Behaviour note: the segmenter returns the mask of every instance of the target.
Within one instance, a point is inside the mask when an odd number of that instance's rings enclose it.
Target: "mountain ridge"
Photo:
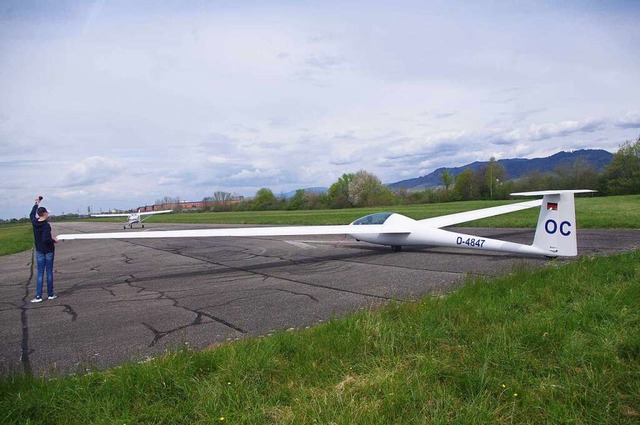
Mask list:
[[[534,172],[544,173],[553,171],[559,167],[573,165],[577,160],[581,160],[594,167],[600,173],[611,161],[613,154],[605,150],[599,149],[582,149],[569,152],[561,151],[548,157],[527,159],[523,158],[500,159],[495,161],[506,169],[508,179],[517,179]],[[447,170],[455,177],[469,168],[474,171],[490,163],[487,161],[476,161],[459,167],[441,167],[426,175],[386,184],[390,189],[409,189],[418,190],[438,187],[442,184],[441,173]]]

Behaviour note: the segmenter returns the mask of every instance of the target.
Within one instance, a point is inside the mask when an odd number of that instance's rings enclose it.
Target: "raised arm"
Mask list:
[[[31,222],[34,223],[37,221],[37,217],[36,212],[39,205],[39,203],[41,199],[41,197],[37,196],[35,199],[35,203],[31,210],[30,217]]]

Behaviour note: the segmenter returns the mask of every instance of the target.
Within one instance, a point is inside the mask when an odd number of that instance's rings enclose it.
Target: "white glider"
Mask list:
[[[398,213],[377,213],[365,216],[347,225],[319,226],[302,226],[212,229],[161,231],[71,234],[59,235],[58,240],[95,239],[172,238],[214,237],[251,237],[274,236],[323,235],[348,235],[359,241],[390,246],[397,252],[404,246],[438,246],[482,250],[500,251],[520,254],[553,257],[569,257],[577,255],[576,225],[574,199],[574,194],[595,192],[590,190],[551,190],[547,191],[516,193],[511,194],[518,196],[543,196],[542,199],[448,215],[421,220],[414,220]],[[541,206],[533,244],[528,245],[459,233],[441,229],[443,227],[531,208]]]
[[[139,210],[135,213],[126,213],[118,214],[120,213],[108,214],[92,214],[91,217],[127,217],[127,223],[123,227],[125,230],[127,227],[132,228],[133,224],[141,223],[143,229],[144,227],[143,221],[152,215],[159,214],[169,213],[174,210],[151,211],[145,212]]]

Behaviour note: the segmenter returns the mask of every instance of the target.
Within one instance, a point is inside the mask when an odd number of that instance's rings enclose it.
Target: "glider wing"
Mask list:
[[[408,234],[411,230],[394,226],[374,225],[355,226],[351,225],[332,225],[330,226],[298,226],[274,227],[228,228],[166,231],[132,232],[94,233],[64,234],[58,236],[58,240],[97,239],[123,239],[146,238],[172,238],[215,237],[252,237],[275,236],[322,235],[365,234]]]

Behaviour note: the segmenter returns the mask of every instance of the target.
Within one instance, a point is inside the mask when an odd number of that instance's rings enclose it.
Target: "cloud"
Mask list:
[[[263,188],[271,184],[278,183],[283,176],[281,169],[270,169],[266,170],[256,169],[244,169],[239,172],[232,175],[226,176],[225,180],[235,185],[248,185],[255,184],[262,185]]]
[[[127,170],[127,166],[122,161],[96,156],[83,160],[71,166],[69,170],[64,175],[62,179],[62,186],[74,188],[73,187],[97,185],[101,185],[112,181],[120,177]]]
[[[606,120],[589,120],[584,122],[574,121],[563,121],[559,123],[551,123],[538,125],[532,124],[529,129],[528,136],[529,139],[535,141],[545,140],[558,137],[566,137],[578,133],[592,133],[603,129],[606,124]]]
[[[309,67],[323,70],[327,70],[344,64],[345,60],[339,56],[325,55],[313,55],[309,57],[304,60],[304,64]]]
[[[339,73],[347,69],[347,63],[345,59],[339,56],[321,53],[319,54],[312,54],[305,58],[298,67],[292,74],[293,80],[306,81],[312,83],[317,86],[325,86],[331,83],[333,78]]]
[[[513,145],[518,142],[522,140],[522,135],[520,129],[502,129],[500,130],[496,130],[495,133],[488,135],[485,140],[489,143],[494,145],[509,146]]]
[[[542,107],[538,108],[533,108],[526,110],[519,111],[506,113],[504,114],[510,116],[514,124],[519,124],[524,121],[530,118],[531,116],[547,111],[547,108]]]
[[[438,120],[447,118],[455,116],[457,113],[457,111],[452,111],[448,112],[443,112],[435,113],[433,116],[433,118]]]
[[[28,168],[33,168],[35,169],[42,166],[44,164],[46,164],[46,161],[40,159],[34,160],[36,159],[20,159],[18,160],[0,160],[0,168],[4,169],[8,169],[15,168],[13,169]]]
[[[390,159],[399,159],[418,156],[427,156],[435,154],[449,153],[459,148],[461,144],[465,143],[469,134],[465,131],[451,131],[432,134],[420,137],[406,137],[396,138],[390,142],[386,148],[383,156]]]
[[[626,129],[636,129],[640,128],[640,111],[629,111],[624,117],[620,118],[615,121],[615,125],[619,128]]]

